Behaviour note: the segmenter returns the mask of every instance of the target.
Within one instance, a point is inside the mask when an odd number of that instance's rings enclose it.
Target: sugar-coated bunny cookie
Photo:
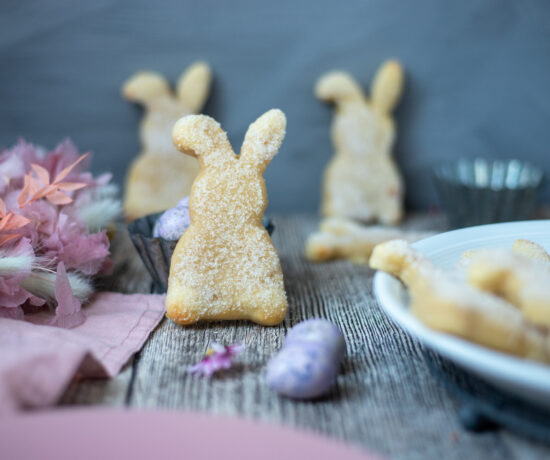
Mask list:
[[[123,96],[128,100],[143,105],[145,114],[140,127],[141,153],[132,163],[127,177],[124,201],[124,207],[127,218],[132,219],[148,214],[158,212],[173,207],[185,196],[189,194],[192,183],[199,170],[199,164],[194,158],[180,154],[174,147],[171,141],[171,133],[174,123],[183,116],[199,112],[208,96],[211,79],[211,71],[208,65],[199,61],[191,65],[181,76],[174,94],[165,78],[157,73],[146,71],[138,72],[123,85]]]
[[[172,255],[166,303],[168,317],[180,324],[190,324],[202,320],[226,320],[247,319],[263,325],[276,325],[284,319],[288,307],[279,259],[268,233],[262,225],[262,218],[268,202],[263,173],[278,150],[285,134],[286,118],[281,110],[273,109],[260,116],[248,129],[239,156],[235,155],[225,133],[216,121],[204,115],[190,115],[179,120],[173,128],[173,144],[181,151],[198,158],[201,169],[192,187],[189,204],[191,224],[179,241]]]
[[[484,291],[490,292],[504,299],[518,308],[527,320],[541,327],[550,327],[550,267],[547,261],[541,261],[524,256],[505,249],[493,248],[494,249],[478,250],[472,255],[467,265],[467,279],[470,284]]]
[[[550,254],[540,245],[532,241],[524,239],[517,239],[513,244],[511,249],[513,253],[527,257],[530,259],[538,261],[550,265]]]
[[[411,312],[429,327],[511,354],[544,362],[550,363],[550,338],[539,328],[525,319],[519,310],[501,298],[479,290],[469,285],[454,272],[448,272],[434,266],[431,261],[421,253],[411,248],[407,242],[400,240],[395,240],[376,245],[370,260],[371,268],[387,272],[401,279],[409,289]]]
[[[386,224],[394,224],[401,220],[403,212],[403,200],[404,188],[401,176],[391,154],[395,136],[395,128],[391,113],[401,95],[404,79],[401,65],[396,60],[385,61],[378,71],[372,84],[370,101],[360,86],[350,74],[340,71],[331,72],[321,77],[315,86],[315,94],[321,100],[335,104],[336,110],[331,130],[335,153],[324,172],[322,204],[321,211],[325,217],[338,216],[364,221],[376,220]]]
[[[550,254],[540,245],[532,241],[524,239],[516,239],[512,245],[511,249],[511,253],[523,256],[536,261],[541,262],[550,266]],[[467,270],[468,266],[472,259],[481,252],[485,251],[487,249],[473,249],[466,251],[462,254],[457,266],[462,269]]]
[[[347,259],[359,264],[368,264],[372,251],[377,244],[394,239],[401,239],[412,242],[434,234],[429,232],[414,232],[402,230],[394,227],[378,226],[365,226],[348,219],[339,217],[333,217],[322,220],[319,231],[310,235],[306,241],[305,252],[306,258],[311,261],[318,262],[336,259]]]

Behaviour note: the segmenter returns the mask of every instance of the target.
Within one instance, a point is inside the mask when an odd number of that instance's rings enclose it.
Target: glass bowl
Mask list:
[[[538,195],[543,177],[543,170],[529,163],[517,159],[507,160],[493,160],[481,158],[470,159],[462,158],[454,162],[437,166],[433,172],[436,186],[442,207],[446,211],[450,226],[456,228],[490,223],[530,219],[534,215],[538,202]]]

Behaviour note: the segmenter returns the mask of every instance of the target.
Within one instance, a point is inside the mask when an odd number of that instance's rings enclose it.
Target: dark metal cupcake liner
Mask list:
[[[166,292],[168,283],[168,279],[170,268],[171,258],[178,241],[171,241],[161,238],[152,236],[155,223],[162,213],[148,215],[136,220],[130,224],[128,228],[130,237],[155,284],[155,292]],[[273,223],[270,219],[264,218],[263,225],[271,236],[275,228]]]
[[[434,169],[434,177],[436,186],[442,206],[447,213],[450,225],[456,228],[498,222],[521,220],[532,218],[536,209],[539,191],[543,176],[542,170],[528,163],[518,160],[490,160],[478,158],[476,159],[459,159],[456,163],[442,165]]]

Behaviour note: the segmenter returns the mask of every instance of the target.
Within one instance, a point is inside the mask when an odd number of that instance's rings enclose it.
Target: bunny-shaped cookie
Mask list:
[[[336,104],[336,111],[332,125],[332,138],[336,152],[325,170],[323,187],[322,214],[327,217],[345,217],[363,221],[377,220],[385,224],[395,224],[402,218],[403,184],[400,174],[391,156],[391,152],[395,136],[395,128],[391,113],[401,94],[404,80],[402,68],[397,61],[387,61],[379,68],[372,85],[370,102],[354,78],[347,73],[337,71],[328,73],[320,78],[314,91],[319,99]]]
[[[123,85],[123,94],[126,99],[144,106],[145,114],[140,127],[140,136],[143,152],[132,162],[126,183],[124,206],[126,216],[131,219],[170,208],[176,205],[181,198],[188,195],[193,181],[199,170],[199,163],[194,159],[180,154],[171,143],[171,131],[174,124],[180,117],[200,111],[208,95],[211,79],[211,70],[205,63],[197,62],[190,66],[181,76],[177,86],[176,95],[172,92],[166,79],[157,73],[145,71],[137,73]]]
[[[275,325],[281,322],[286,314],[287,304],[282,273],[277,253],[268,234],[262,224],[262,218],[268,202],[263,173],[280,146],[285,134],[286,118],[281,110],[273,109],[260,116],[248,129],[239,156],[235,155],[225,133],[214,119],[203,115],[192,115],[182,118],[175,124],[172,137],[175,146],[181,151],[198,158],[201,168],[191,190],[189,205],[191,224],[179,241],[172,256],[166,302],[167,316],[179,324],[190,324],[202,320],[226,320],[247,319],[263,325]]]

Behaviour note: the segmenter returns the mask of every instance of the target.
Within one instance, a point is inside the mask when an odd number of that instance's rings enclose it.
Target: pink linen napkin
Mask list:
[[[103,292],[98,294],[84,310],[87,318],[84,323],[72,329],[63,329],[44,324],[52,318],[39,313],[28,316],[31,322],[4,318],[0,318],[0,416],[28,407],[40,407],[54,404],[61,396],[74,377],[111,377],[117,374],[130,357],[141,348],[146,339],[163,317],[165,296],[136,294],[130,295]]]

